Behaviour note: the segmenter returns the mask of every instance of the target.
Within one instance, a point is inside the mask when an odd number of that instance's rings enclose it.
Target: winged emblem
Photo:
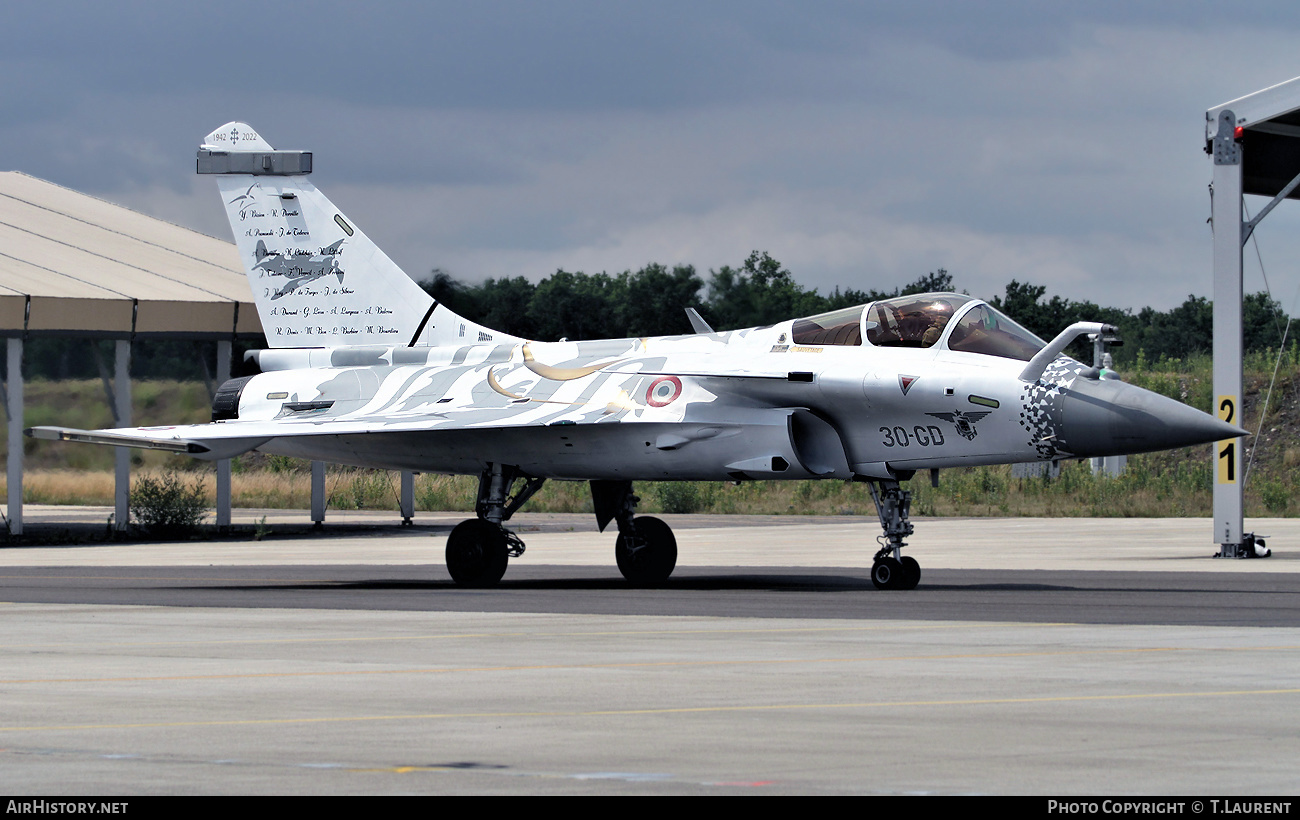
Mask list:
[[[991,413],[990,411],[965,412],[959,411],[936,413],[928,413],[928,415],[954,424],[959,435],[968,440],[974,440],[978,432],[973,425]]]

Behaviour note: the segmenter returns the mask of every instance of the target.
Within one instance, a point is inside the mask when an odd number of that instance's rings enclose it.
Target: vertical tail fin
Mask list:
[[[207,136],[198,152],[198,173],[215,175],[268,341],[271,347],[306,347],[360,345],[404,346],[466,344],[517,339],[465,320],[431,298],[306,178],[313,164],[310,151],[276,151],[245,123],[230,122]]]

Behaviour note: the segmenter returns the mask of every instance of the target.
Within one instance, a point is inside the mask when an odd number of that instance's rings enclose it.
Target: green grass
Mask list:
[[[96,430],[115,426],[112,410],[102,384],[99,380],[53,382],[35,379],[24,385],[24,426],[57,426]],[[132,426],[205,422],[210,419],[210,398],[202,383],[142,381],[132,385]],[[24,463],[27,470],[71,470],[82,471],[111,470],[113,466],[113,447],[74,446],[24,439]],[[141,467],[187,469],[194,465],[191,459],[155,451],[132,451],[133,465]],[[7,441],[0,441],[0,456],[8,457]]]
[[[1092,476],[1087,463],[1065,462],[1058,480],[1013,478],[1009,465],[942,470],[939,488],[932,488],[924,472],[907,485],[914,492],[912,514],[924,516],[1061,516],[1147,517],[1211,515],[1211,452],[1209,446],[1130,457],[1128,470],[1120,477]],[[640,512],[661,513],[872,515],[875,510],[866,484],[835,481],[731,482],[639,482]],[[1259,440],[1250,439],[1256,457],[1245,490],[1247,516],[1300,516],[1300,450],[1300,350],[1294,343],[1284,355]],[[111,503],[111,484],[102,474],[112,469],[112,449],[27,440],[25,498],[31,503]],[[236,506],[305,508],[311,499],[308,462],[283,457],[250,455],[233,460]],[[51,383],[38,381],[27,384],[26,423],[96,428],[113,424],[101,383],[97,381]],[[1208,356],[1145,362],[1140,355],[1136,366],[1123,374],[1128,382],[1210,410],[1213,369]],[[201,383],[145,382],[134,386],[135,424],[198,422],[208,418],[208,397]],[[398,509],[398,474],[331,466],[327,474],[328,505],[336,509]],[[419,510],[472,511],[477,477],[423,475],[416,478],[415,495]],[[527,511],[591,512],[592,504],[586,483],[551,481],[526,504]],[[1245,360],[1244,427],[1254,433],[1276,358],[1252,353]],[[133,451],[136,468],[211,471],[211,467],[180,456]]]

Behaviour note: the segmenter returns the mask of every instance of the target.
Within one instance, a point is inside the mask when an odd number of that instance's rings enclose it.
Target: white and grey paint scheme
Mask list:
[[[822,479],[870,481],[884,531],[872,578],[881,589],[914,588],[921,577],[918,562],[901,552],[911,528],[905,482],[918,470],[1125,454],[1206,443],[1246,433],[1195,409],[1082,365],[1061,353],[1076,336],[1111,331],[1099,323],[1078,323],[1047,344],[983,301],[951,292],[907,296],[761,327],[715,333],[695,315],[694,335],[569,342],[520,339],[471,322],[434,301],[308,180],[310,153],[275,150],[245,123],[228,123],[207,136],[198,155],[199,172],[215,174],[270,346],[251,355],[261,372],[221,386],[209,424],[89,431],[41,427],[28,431],[36,437],[172,450],[203,459],[224,459],[251,450],[369,467],[481,476],[476,518],[459,525],[448,540],[447,560],[453,579],[471,585],[495,584],[524,545],[503,523],[547,479],[590,481],[599,525],[617,521],[616,560],[633,584],[662,584],[676,565],[676,541],[661,520],[634,515],[633,481]]]

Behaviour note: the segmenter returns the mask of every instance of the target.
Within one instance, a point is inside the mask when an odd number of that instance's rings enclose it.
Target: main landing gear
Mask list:
[[[615,546],[615,557],[620,571],[628,582],[637,587],[651,587],[663,584],[674,570],[677,557],[677,545],[671,529],[662,520],[652,517],[634,517],[635,507],[640,498],[633,494],[631,481],[592,480],[591,488],[598,525],[602,533],[611,520],[616,520],[619,533]]]
[[[878,590],[915,590],[921,576],[920,564],[909,556],[901,556],[901,550],[905,545],[904,538],[915,532],[909,518],[911,491],[903,490],[897,480],[871,480],[869,486],[884,533],[878,540],[882,547],[875,555],[872,570],[872,582]]]
[[[481,474],[476,507],[477,518],[463,521],[454,528],[448,538],[445,555],[447,568],[454,581],[461,586],[488,587],[496,585],[505,573],[510,557],[517,557],[525,551],[523,541],[502,525],[543,485],[545,479],[522,476],[516,467],[493,464]],[[509,495],[516,480],[522,480],[523,484],[515,495]]]
[[[545,479],[524,476],[517,468],[509,465],[492,464],[481,474],[476,505],[477,518],[463,521],[453,529],[447,540],[446,561],[448,572],[458,585],[470,587],[492,587],[504,576],[510,558],[521,556],[525,548],[521,539],[502,525],[544,484]],[[633,586],[650,587],[664,583],[676,567],[677,551],[675,537],[666,523],[654,517],[635,517],[634,512],[639,498],[633,494],[631,481],[592,480],[590,484],[598,526],[602,532],[611,521],[616,521],[619,533],[615,546],[615,557],[621,573]],[[517,492],[511,493],[516,481],[522,482]]]

